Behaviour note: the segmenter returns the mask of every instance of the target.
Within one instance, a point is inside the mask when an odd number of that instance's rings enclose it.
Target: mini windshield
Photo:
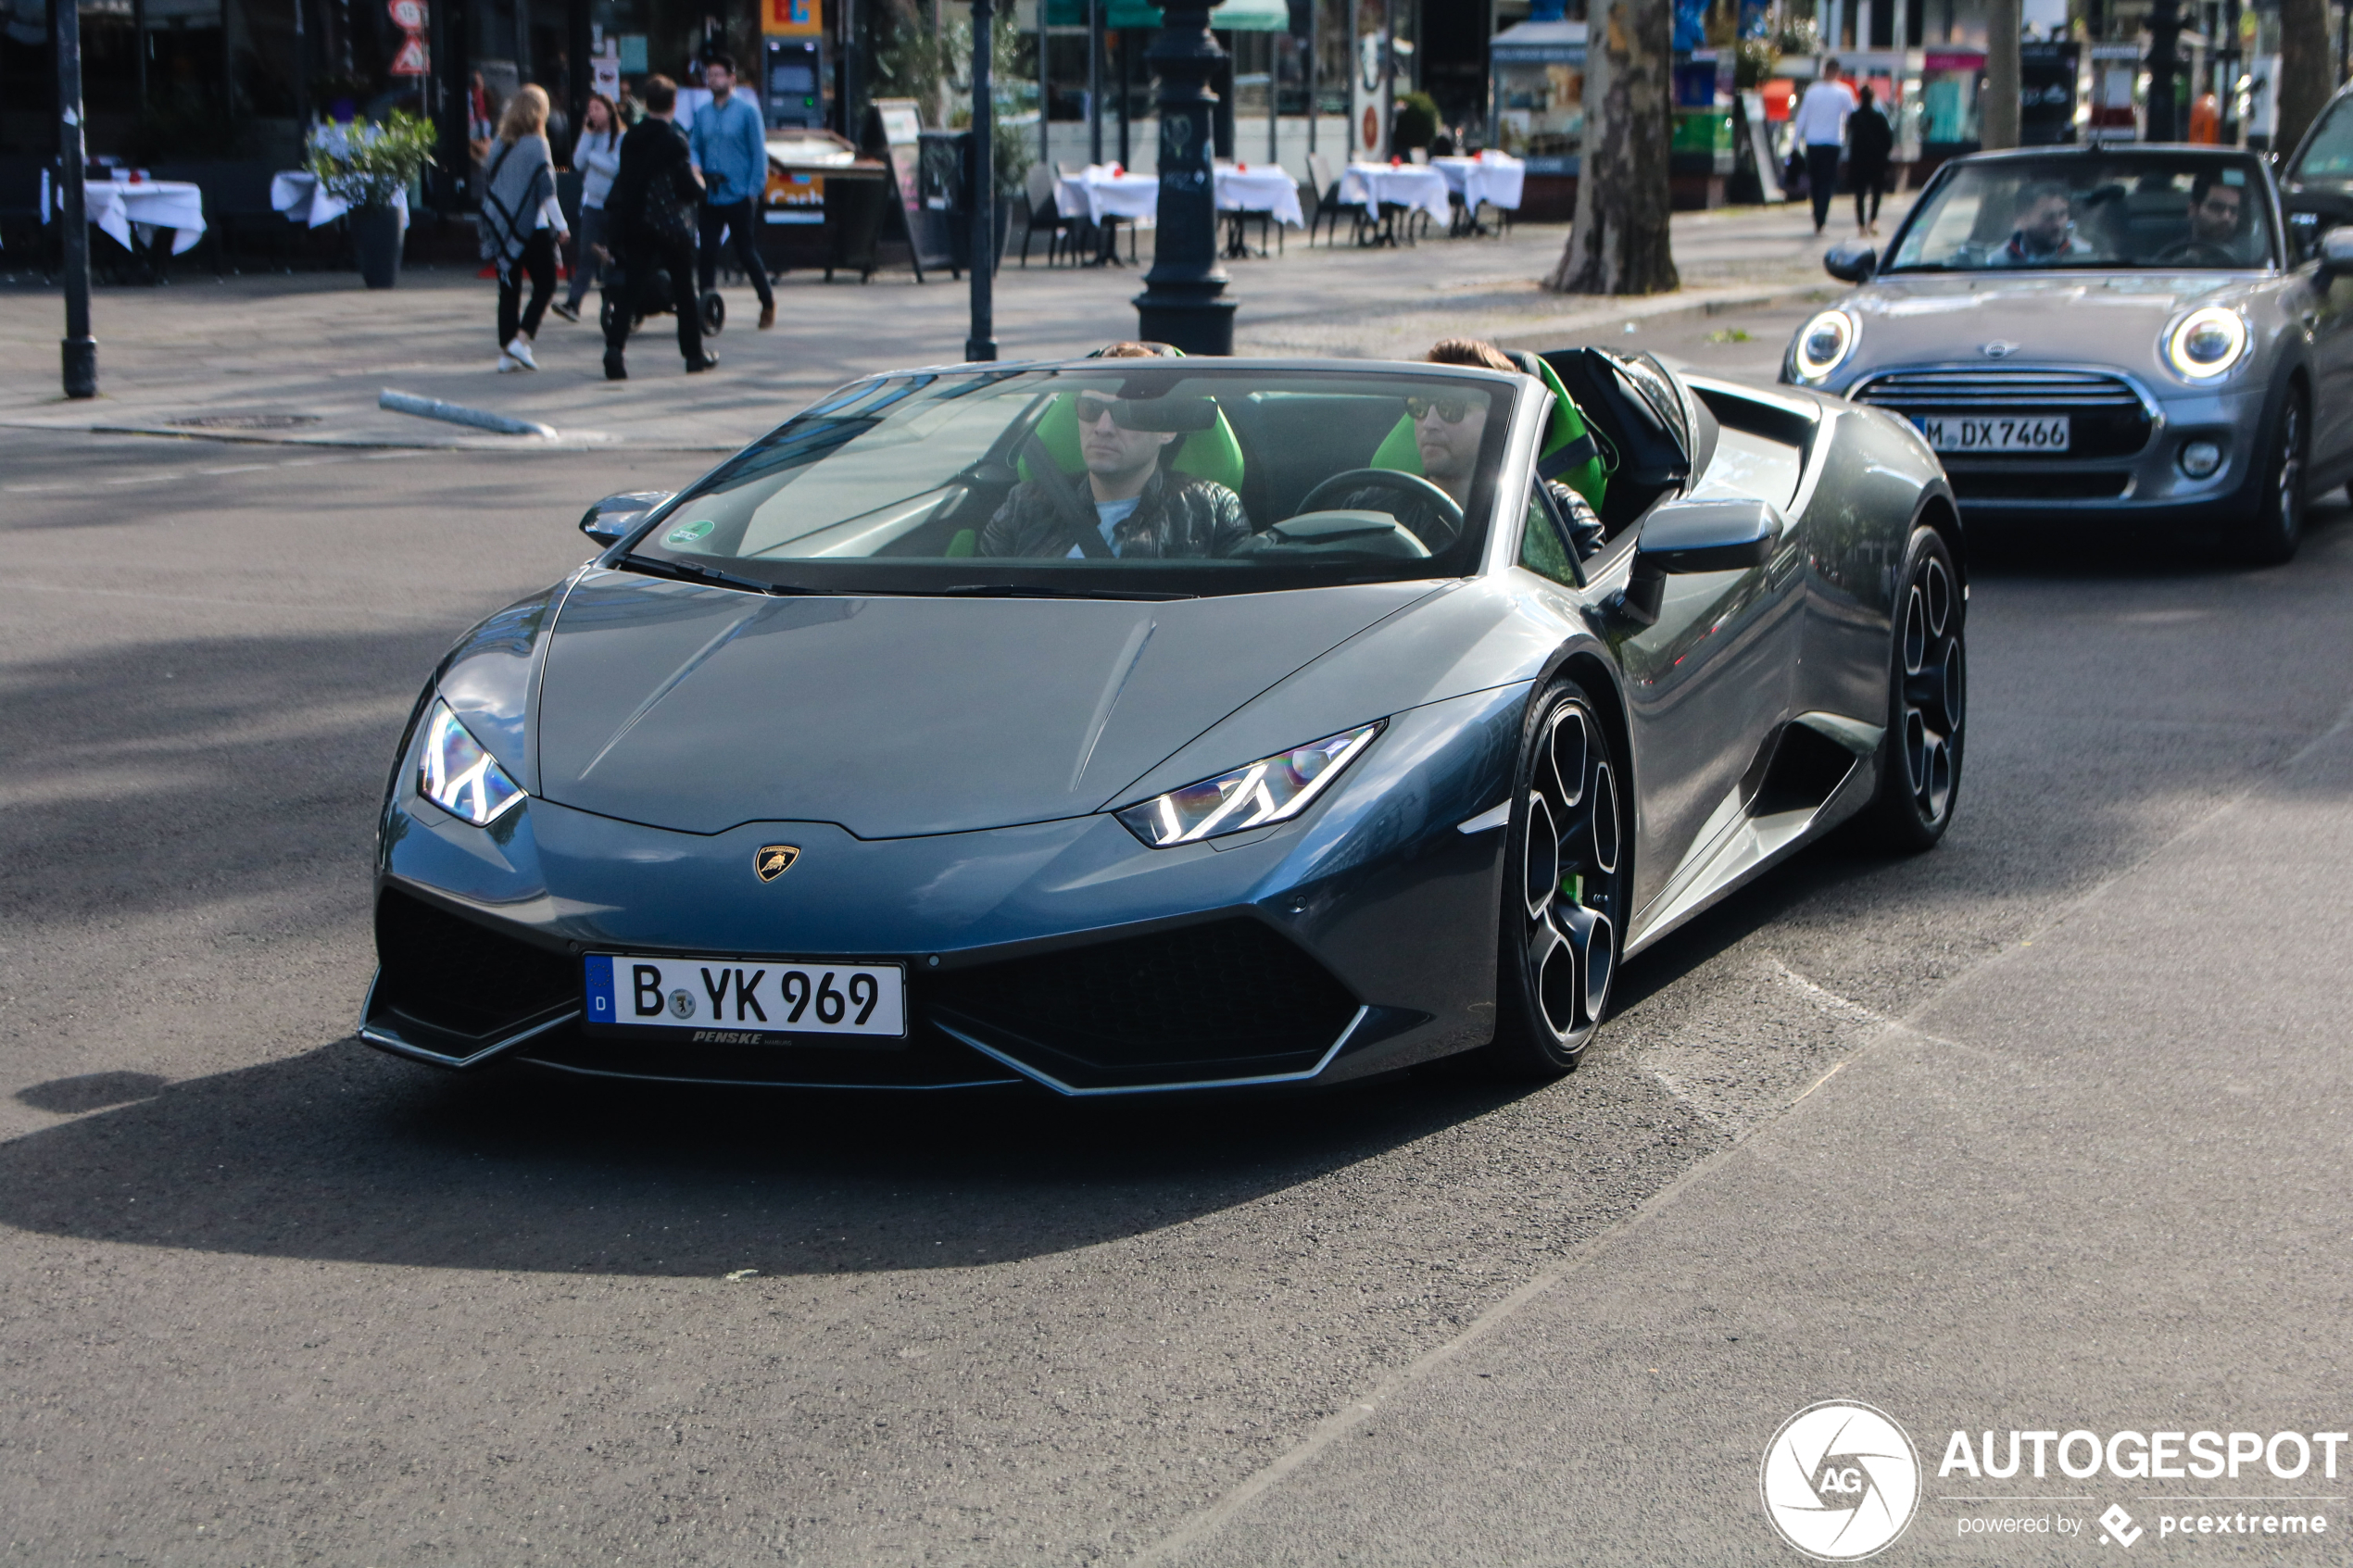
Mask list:
[[[629,545],[623,565],[771,591],[1193,596],[1346,583],[1466,575],[1478,569],[1518,383],[1508,377],[1441,367],[1379,372],[1277,370],[1162,360],[1106,360],[1072,368],[918,372],[859,383],[824,400],[731,460],[658,513]]]
[[[2272,267],[2278,253],[2273,222],[2257,164],[2250,158],[2173,154],[2082,152],[2033,158],[2002,158],[1957,166],[1923,198],[1900,234],[1889,271],[2075,269],[2248,270]]]

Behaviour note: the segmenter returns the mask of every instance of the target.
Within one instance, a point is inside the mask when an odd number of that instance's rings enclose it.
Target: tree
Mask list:
[[[1591,0],[1584,92],[1585,132],[1573,228],[1562,256],[1544,285],[1556,293],[1642,295],[1674,291],[1680,282],[1671,253],[1669,6],[1655,0]]]
[[[2015,147],[2019,144],[2021,106],[2020,10],[2019,0],[1988,0],[1983,12],[1988,31],[1983,94],[1981,106],[1981,146],[1988,150]]]
[[[2280,0],[2279,19],[2281,41],[2277,92],[2277,128],[2272,145],[2283,155],[2293,149],[2325,104],[2333,89],[2333,52],[2329,45],[2327,0]]]

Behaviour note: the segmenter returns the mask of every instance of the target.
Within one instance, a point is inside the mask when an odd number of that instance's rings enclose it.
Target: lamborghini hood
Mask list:
[[[911,597],[776,597],[594,570],[567,596],[547,646],[536,726],[538,794],[562,805],[673,830],[713,834],[749,821],[824,821],[868,839],[961,832],[1070,817],[1101,809],[1164,757],[1316,657],[1432,590],[1430,583],[1401,583],[1158,602]],[[1382,715],[1334,714],[1333,728]]]

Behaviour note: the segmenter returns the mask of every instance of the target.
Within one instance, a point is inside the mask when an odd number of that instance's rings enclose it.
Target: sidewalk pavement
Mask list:
[[[729,451],[758,436],[822,392],[877,370],[961,360],[970,317],[967,283],[883,272],[867,284],[793,272],[777,285],[778,327],[760,333],[749,288],[729,289],[730,326],[710,345],[723,361],[713,373],[686,378],[669,319],[656,317],[631,344],[631,381],[606,383],[593,314],[573,325],[550,315],[536,341],[539,372],[496,374],[495,285],[459,269],[414,269],[393,293],[367,293],[353,274],[211,278],[185,272],[168,286],[100,290],[94,309],[102,396],[71,404],[58,395],[59,304],[48,288],[0,289],[0,426],[341,445],[492,448],[550,445],[545,438],[497,435],[379,409],[381,390],[409,392],[551,426],[557,445]],[[1680,215],[1673,237],[1685,287],[1674,295],[1607,300],[1546,294],[1538,283],[1567,238],[1564,225],[1521,225],[1501,239],[1431,239],[1400,251],[1300,246],[1277,258],[1228,263],[1239,354],[1416,358],[1437,337],[1472,334],[1529,347],[1603,336],[1640,346],[1644,324],[1835,291],[1818,263],[1831,240],[1815,238],[1804,210],[1775,207]],[[1142,267],[1083,270],[1008,264],[997,278],[994,318],[1000,358],[1072,357],[1134,332]]]

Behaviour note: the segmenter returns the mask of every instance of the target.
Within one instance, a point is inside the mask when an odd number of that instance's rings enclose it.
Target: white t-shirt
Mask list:
[[[1116,526],[1137,511],[1141,500],[1140,495],[1114,501],[1096,501],[1094,505],[1099,516],[1099,528],[1105,543],[1115,556],[1120,552],[1114,536]],[[1083,558],[1085,552],[1079,546],[1073,546],[1068,557]]]
[[[1843,141],[1846,120],[1858,106],[1856,96],[1843,80],[1818,81],[1806,89],[1793,116],[1793,132],[1800,145],[1841,144]]]

